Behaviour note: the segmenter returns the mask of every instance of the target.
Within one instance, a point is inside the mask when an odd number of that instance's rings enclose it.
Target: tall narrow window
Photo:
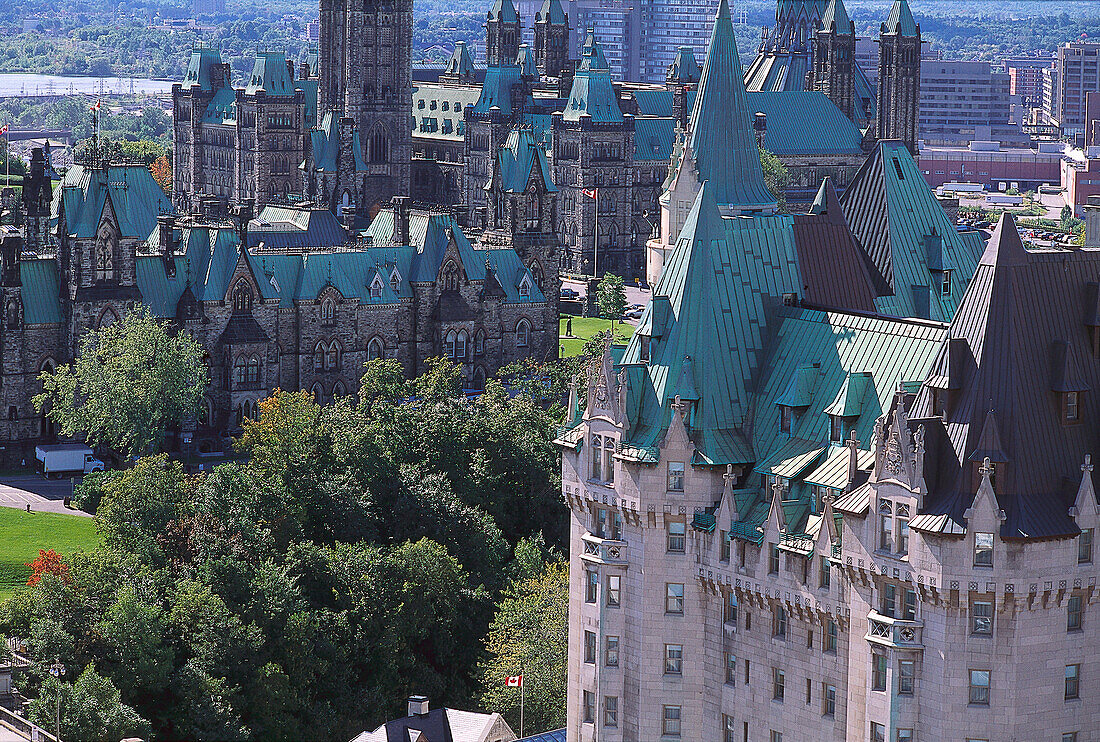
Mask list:
[[[608,727],[618,727],[618,698],[615,696],[605,696],[605,704],[604,725]]]
[[[781,670],[777,668],[773,668],[773,700],[783,701],[785,692],[785,673]]]
[[[980,532],[975,534],[974,551],[974,566],[993,567],[993,547],[994,539],[992,533]]]
[[[668,462],[667,467],[667,490],[675,492],[680,492],[684,491],[684,478],[685,466],[683,462]]]
[[[621,599],[621,575],[608,575],[607,580],[607,605],[611,607],[619,607]]]
[[[737,624],[737,616],[738,604],[736,596],[733,591],[726,592],[726,598],[724,604],[723,615],[725,623]]]
[[[592,631],[586,630],[584,633],[584,663],[593,664],[596,662],[596,634]]]
[[[885,691],[887,678],[887,657],[882,654],[874,653],[872,656],[872,691]]]
[[[1093,529],[1082,529],[1078,539],[1078,564],[1092,563],[1093,559]]]
[[[1079,699],[1080,677],[1081,664],[1071,664],[1065,666],[1065,683],[1064,694],[1065,700]]]
[[[1083,601],[1081,595],[1071,595],[1067,602],[1067,631],[1078,631],[1082,629],[1083,625]]]
[[[786,639],[787,631],[788,620],[787,613],[784,607],[778,605],[774,607],[773,616],[773,636],[777,638]]]
[[[605,640],[605,666],[610,667],[618,667],[619,663],[619,636],[607,636]]]
[[[823,631],[824,636],[823,651],[829,653],[836,653],[838,644],[838,627],[834,619],[827,619],[825,627]]]
[[[529,322],[525,319],[521,319],[517,325],[516,334],[516,341],[517,347],[526,348],[529,344],[531,327]]]
[[[734,654],[728,651],[724,653],[725,659],[725,675],[726,683],[731,684],[735,683],[736,679],[736,658]]]
[[[836,697],[836,688],[834,685],[823,683],[822,702],[822,715],[831,717],[835,715]]]
[[[595,480],[601,479],[603,470],[602,455],[602,437],[594,434],[591,438],[590,452],[592,473],[591,478]]]
[[[593,723],[595,715],[595,694],[587,690],[583,692],[583,721],[587,723]]]
[[[971,669],[969,673],[970,680],[969,685],[969,703],[976,705],[989,705],[990,701],[990,670],[975,670]]]
[[[769,543],[769,557],[768,568],[769,574],[778,574],[780,570],[780,554],[778,546],[776,543]]]
[[[672,552],[684,553],[686,546],[686,524],[681,521],[670,521],[667,525],[667,551]]]
[[[904,596],[902,608],[902,619],[909,621],[916,620],[917,600],[917,594],[914,590],[906,588],[904,591]]]
[[[819,588],[828,589],[831,583],[831,566],[830,557],[823,555],[819,557]]]
[[[665,644],[665,667],[664,674],[669,675],[678,675],[682,674],[683,651],[683,646],[678,644]]]
[[[993,604],[989,601],[974,601],[971,610],[972,624],[971,629],[973,634],[980,635],[989,635],[992,633],[993,617]]]
[[[666,583],[666,613],[675,614],[682,614],[684,610],[684,584],[676,583]]]
[[[941,295],[946,297],[951,295],[951,271],[949,270],[942,271],[940,291],[941,289]]]
[[[593,571],[586,571],[586,582],[585,603],[595,603],[597,599],[598,588],[599,584],[599,576],[597,572]]]
[[[912,695],[914,691],[915,679],[915,660],[899,660],[899,669],[898,692],[901,695]]]
[[[1079,417],[1079,393],[1075,391],[1065,392],[1065,420],[1068,422],[1076,422]]]
[[[875,722],[870,722],[870,742],[886,742],[886,730],[885,725]]]
[[[879,504],[879,549],[886,552],[892,552],[894,547],[893,538],[893,507],[891,501],[883,499]]]
[[[681,733],[681,706],[669,706],[667,705],[663,707],[662,724],[662,734],[666,736],[679,737]]]
[[[881,606],[880,611],[882,615],[890,617],[895,617],[897,599],[897,589],[895,585],[887,583],[883,587],[881,593]]]

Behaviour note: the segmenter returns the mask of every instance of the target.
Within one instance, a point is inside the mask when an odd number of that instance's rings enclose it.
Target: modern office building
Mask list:
[[[1053,69],[1043,69],[1043,87],[1042,104],[1047,121],[1059,127],[1063,135],[1073,138],[1081,138],[1084,132],[1085,106],[1087,93],[1100,90],[1100,43],[1075,42],[1065,44],[1058,48]]]
[[[926,144],[941,146],[964,146],[973,140],[992,140],[1007,146],[1027,143],[1027,137],[1019,126],[1011,122],[1011,79],[1008,73],[995,71],[989,62],[934,59],[922,59],[921,66],[919,137]]]

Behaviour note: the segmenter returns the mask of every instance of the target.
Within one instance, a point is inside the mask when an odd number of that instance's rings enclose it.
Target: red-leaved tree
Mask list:
[[[40,549],[38,559],[24,565],[32,568],[32,573],[27,582],[27,586],[35,586],[39,584],[44,574],[53,574],[67,584],[70,580],[69,567],[63,563],[61,555],[52,549],[46,550]]]

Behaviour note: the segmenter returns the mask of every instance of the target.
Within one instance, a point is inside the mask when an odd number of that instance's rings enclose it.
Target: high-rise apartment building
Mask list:
[[[1086,94],[1100,89],[1100,43],[1076,42],[1065,44],[1058,48],[1053,69],[1043,71],[1043,109],[1047,121],[1059,127],[1065,136],[1077,137],[1083,134]]]
[[[924,59],[921,63],[919,126],[919,138],[930,145],[965,145],[972,140],[994,140],[1006,145],[1024,143],[1027,139],[1019,126],[1011,122],[1010,77],[1008,73],[993,70],[989,62]]]

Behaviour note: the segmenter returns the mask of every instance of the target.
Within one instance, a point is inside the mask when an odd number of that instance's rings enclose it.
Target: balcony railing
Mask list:
[[[868,617],[869,627],[866,639],[873,643],[898,648],[923,649],[922,637],[923,621],[897,619],[882,615],[872,610]]]
[[[730,536],[732,537],[750,541],[758,545],[763,542],[763,529],[762,524],[750,524],[742,522],[736,522],[731,525]]]
[[[582,558],[588,561],[605,564],[622,565],[627,564],[627,542],[620,540],[605,539],[587,533],[582,536],[584,548]]]

